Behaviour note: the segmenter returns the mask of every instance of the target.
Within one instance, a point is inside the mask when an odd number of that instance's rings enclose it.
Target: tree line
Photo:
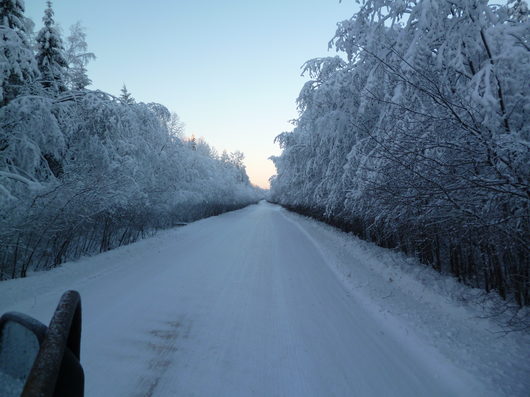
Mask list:
[[[137,102],[124,86],[120,98],[101,91],[87,89],[91,82],[87,74],[87,63],[96,57],[87,50],[86,36],[81,25],[75,24],[65,42],[56,26],[51,2],[47,2],[42,28],[34,35],[34,23],[24,15],[24,0],[0,0],[0,280],[25,276],[29,270],[44,270],[85,254],[100,252],[131,242],[160,228],[165,228],[244,206],[258,200],[259,192],[250,184],[240,152],[219,154],[202,139],[185,138],[182,121],[161,104]]]
[[[286,206],[327,221],[384,247],[395,248],[416,256],[424,263],[469,285],[491,291],[522,306],[529,304],[530,190],[530,25],[527,2],[512,0],[503,5],[494,5],[485,0],[414,0],[410,1],[362,0],[359,11],[350,19],[340,22],[329,46],[339,52],[338,56],[309,60],[303,68],[310,78],[297,98],[300,114],[293,131],[280,134],[276,139],[283,150],[281,155],[273,158],[278,173],[271,181],[271,199]]]

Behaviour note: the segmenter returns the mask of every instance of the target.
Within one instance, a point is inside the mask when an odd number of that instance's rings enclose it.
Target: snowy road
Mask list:
[[[121,249],[81,261],[71,270],[58,269],[53,280],[37,282],[27,279],[29,291],[10,291],[21,298],[9,308],[30,313],[47,323],[60,293],[67,288],[76,288],[82,295],[84,324],[81,355],[87,378],[87,396],[441,396],[485,396],[477,382],[448,363],[427,355],[421,346],[411,346],[399,340],[392,331],[391,326],[378,319],[351,295],[328,265],[318,245],[297,223],[297,218],[276,206],[262,203],[242,210],[203,220]],[[20,283],[3,283],[0,288],[20,288]]]

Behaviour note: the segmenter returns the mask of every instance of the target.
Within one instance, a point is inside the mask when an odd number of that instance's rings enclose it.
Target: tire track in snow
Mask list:
[[[190,335],[191,324],[184,316],[180,320],[170,321],[165,322],[162,327],[156,329],[152,329],[147,332],[148,336],[147,347],[153,357],[148,362],[147,374],[141,377],[138,383],[138,392],[135,397],[152,397],[159,392],[158,388],[161,380],[167,373],[177,356],[179,338],[188,339]]]

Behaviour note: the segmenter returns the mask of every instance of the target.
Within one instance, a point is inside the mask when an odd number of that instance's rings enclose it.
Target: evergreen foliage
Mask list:
[[[26,19],[24,15],[25,7],[23,0],[0,0],[0,25],[7,27],[21,33],[21,37],[24,38],[23,34],[26,32],[26,28],[27,24]]]
[[[0,106],[7,104],[7,103],[18,95],[39,76],[39,73],[36,62],[28,41],[27,32],[28,20],[23,16],[24,8],[24,4],[22,0],[0,0]]]
[[[66,79],[66,70],[68,67],[68,63],[65,58],[63,43],[59,33],[54,26],[55,22],[53,18],[54,13],[52,7],[51,1],[47,1],[47,6],[43,20],[44,26],[36,36],[37,52],[36,56],[38,67],[41,73],[41,82],[44,87],[54,92],[61,92],[66,90],[65,77]]]
[[[127,89],[126,85],[124,84],[122,87],[121,92],[120,99],[122,103],[127,105],[131,105],[135,103],[135,101],[131,94]]]

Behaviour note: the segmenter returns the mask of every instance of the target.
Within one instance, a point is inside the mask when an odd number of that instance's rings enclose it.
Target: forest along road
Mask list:
[[[445,362],[440,362],[422,353],[421,342],[415,347],[402,343],[392,332],[392,326],[377,318],[351,296],[327,263],[315,241],[311,240],[300,225],[300,218],[276,206],[263,202],[244,209],[197,222],[120,249],[70,264],[43,276],[28,277],[26,294],[32,297],[20,301],[11,308],[29,313],[47,323],[60,294],[67,288],[76,288],[82,294],[83,316],[82,363],[86,369],[86,396],[433,396],[485,396],[472,378]]]

